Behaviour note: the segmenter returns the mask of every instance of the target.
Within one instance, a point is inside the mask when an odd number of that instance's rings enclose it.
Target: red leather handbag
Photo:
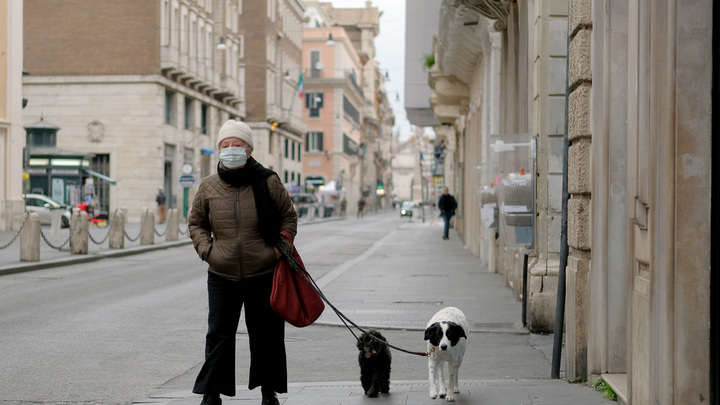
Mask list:
[[[292,236],[283,230],[281,233],[283,240],[276,246],[282,254],[275,267],[272,290],[270,300],[270,305],[275,313],[289,323],[297,327],[305,327],[315,322],[320,316],[324,310],[324,303],[316,288],[314,281],[306,270],[300,257],[292,242]]]

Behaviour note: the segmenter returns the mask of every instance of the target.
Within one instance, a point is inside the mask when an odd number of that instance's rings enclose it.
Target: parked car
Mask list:
[[[51,225],[51,212],[54,210],[62,210],[61,221],[61,227],[65,228],[69,227],[71,213],[67,206],[59,203],[44,195],[38,194],[25,194],[23,196],[26,206],[26,211],[31,212],[36,212],[39,216],[41,225]]]
[[[403,201],[401,205],[400,212],[401,217],[407,216],[412,217],[413,215],[413,210],[415,207],[415,203],[412,201]]]
[[[290,194],[290,198],[292,201],[298,217],[302,217],[307,215],[314,216],[316,215],[316,211],[319,207],[319,203],[318,199],[314,194],[304,193],[297,193],[295,194]]]

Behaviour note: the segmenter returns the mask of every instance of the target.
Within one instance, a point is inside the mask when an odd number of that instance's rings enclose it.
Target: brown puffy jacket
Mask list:
[[[191,212],[188,218],[188,229],[195,248],[200,258],[210,266],[207,270],[232,280],[240,280],[272,272],[277,260],[274,248],[265,244],[258,227],[258,216],[252,186],[235,187],[222,181],[217,173],[202,180],[195,196]],[[287,192],[278,176],[273,174],[267,178],[270,194],[280,214],[280,231],[284,230],[295,236],[297,232],[297,216]]]

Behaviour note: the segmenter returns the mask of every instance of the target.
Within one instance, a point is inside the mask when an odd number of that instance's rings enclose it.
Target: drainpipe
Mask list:
[[[560,256],[557,294],[556,313],[554,327],[554,340],[553,345],[551,379],[560,379],[560,368],[562,351],[563,331],[565,312],[566,284],[566,270],[569,247],[568,245],[567,232],[568,202],[569,198],[568,187],[568,151],[570,144],[568,136],[568,100],[570,92],[569,83],[569,52],[570,38],[569,35],[567,40],[566,63],[566,82],[565,105],[564,140],[563,153],[563,172],[562,195],[561,238]]]

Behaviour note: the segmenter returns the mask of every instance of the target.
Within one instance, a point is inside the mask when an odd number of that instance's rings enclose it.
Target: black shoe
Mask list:
[[[275,393],[269,394],[263,393],[263,395],[261,405],[279,405],[279,402],[276,394]]]
[[[219,394],[203,394],[203,399],[200,405],[221,405],[222,401]]]

